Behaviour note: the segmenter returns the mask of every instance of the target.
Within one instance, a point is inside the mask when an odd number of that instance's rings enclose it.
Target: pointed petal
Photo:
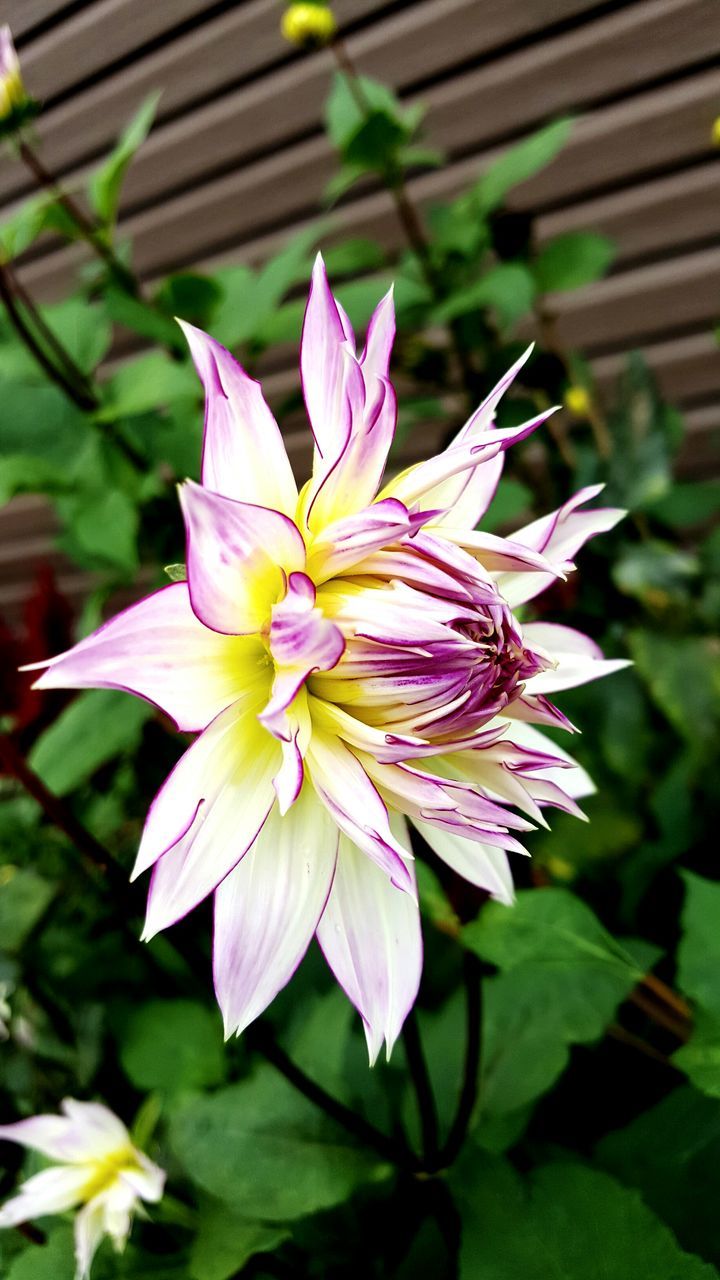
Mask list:
[[[388,1058],[417,995],[422,967],[422,943],[419,912],[414,895],[400,891],[346,836],[341,836],[335,877],[329,899],[317,930],[318,940],[330,968],[363,1019],[371,1066],[375,1062],[384,1040]]]
[[[64,1098],[61,1107],[72,1127],[75,1139],[75,1155],[66,1154],[65,1159],[99,1160],[119,1151],[128,1150],[131,1146],[129,1133],[119,1117],[107,1107],[100,1103],[78,1101],[71,1098]]]
[[[179,320],[188,342],[193,360],[205,390],[206,402],[202,470],[202,482],[208,488],[229,498],[276,509],[292,517],[297,503],[297,488],[278,426],[263,397],[259,383],[250,378],[226,349],[198,328]]]
[[[105,1205],[102,1197],[96,1196],[84,1205],[75,1217],[74,1230],[76,1273],[76,1280],[89,1280],[92,1261],[105,1233]]]
[[[281,763],[281,751],[275,739],[259,724],[255,707],[239,712],[234,706],[221,714],[184,755],[151,806],[133,876],[154,864],[144,934],[145,940],[182,917],[210,893],[246,853],[266,819],[275,800],[272,781]]]
[[[340,741],[315,729],[305,759],[315,789],[339,828],[401,889],[414,892],[413,881],[406,862],[412,854],[398,843],[390,828],[388,811],[377,790],[353,752]]]
[[[226,1036],[243,1031],[269,1004],[294,973],[309,944],[326,903],[335,868],[339,831],[310,786],[306,786],[289,814],[282,818],[275,810],[245,857],[216,890],[213,965],[216,994],[223,1014]]]
[[[443,526],[438,528],[433,527],[427,529],[428,536],[434,534],[447,540],[455,547],[460,548],[474,557],[488,573],[526,571],[538,571],[551,574],[555,577],[562,576],[562,571],[550,562],[538,552],[512,539],[505,538],[483,531]]]
[[[347,370],[345,355],[348,349],[345,329],[342,318],[330,289],[322,256],[317,254],[302,331],[300,364],[305,402],[318,453],[324,461],[337,457],[345,442],[347,426],[338,439],[338,430],[344,419],[342,411]]]
[[[579,491],[557,510],[514,533],[513,540],[538,551],[554,565],[564,571],[573,568],[572,559],[588,539],[613,528],[626,514],[623,510],[614,508],[597,508],[582,513],[576,509],[596,497],[602,491],[603,485],[588,486]],[[498,579],[498,587],[511,607],[531,600],[553,583],[554,579],[551,574],[502,574]]]
[[[582,633],[563,625],[547,623],[528,623],[523,629],[525,642],[532,647],[545,651],[556,664],[555,668],[540,672],[526,682],[526,693],[531,694],[550,694],[581,685],[623,669],[631,665],[630,661],[621,659],[606,660],[596,643]]]
[[[21,1186],[19,1194],[4,1204],[0,1210],[0,1228],[9,1227],[35,1218],[64,1212],[78,1204],[83,1197],[83,1192],[89,1181],[89,1172],[87,1166],[56,1166],[42,1171],[32,1177]]]
[[[243,635],[259,631],[269,620],[271,608],[284,591],[285,574],[305,568],[305,548],[303,540],[293,521],[280,512],[227,499],[189,481],[180,488],[180,498],[186,523],[187,539],[188,584],[192,609],[206,626],[224,634]]]
[[[318,484],[315,478],[308,510],[308,525],[314,532],[322,532],[325,527],[367,507],[373,502],[380,484],[394,436],[397,419],[397,402],[394,390],[389,381],[374,379],[372,384],[363,389],[362,397],[348,407],[350,427],[343,449]],[[356,366],[356,374],[361,375],[360,366]]]
[[[411,514],[403,503],[393,498],[385,498],[350,516],[346,516],[325,528],[311,543],[308,552],[308,571],[318,585],[348,570],[368,557],[372,552],[386,544],[414,534],[434,514],[428,511]]]
[[[360,361],[367,384],[372,378],[387,379],[389,375],[389,365],[396,331],[394,301],[394,290],[392,286],[378,304],[371,317],[368,327],[365,347]]]
[[[441,828],[414,817],[412,823],[437,855],[459,875],[474,885],[484,889],[498,900],[510,906],[514,900],[513,883],[507,855],[503,849],[469,840],[456,832]]]
[[[61,688],[115,688],[134,693],[152,703],[174,720],[179,731],[199,732],[239,696],[257,661],[257,640],[223,635],[202,625],[191,608],[187,583],[173,583],[120,613],[67,652],[26,669],[47,667],[33,686],[38,689]]]
[[[538,776],[544,780],[553,783],[565,794],[573,799],[579,799],[594,794],[596,787],[586,770],[568,753],[530,724],[513,720],[509,732],[512,741],[533,751],[556,757],[562,762],[558,768],[543,768]]]
[[[345,649],[345,640],[339,628],[316,607],[316,589],[310,578],[301,573],[290,574],[287,592],[283,600],[273,607],[270,631],[270,649],[275,665],[276,672],[270,701],[260,716],[262,723],[278,738],[287,740],[289,731],[286,713],[301,686],[312,672],[331,670],[340,659]]]

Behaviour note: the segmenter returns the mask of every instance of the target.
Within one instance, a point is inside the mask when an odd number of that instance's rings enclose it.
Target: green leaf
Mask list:
[[[673,1064],[687,1075],[689,1079],[698,1089],[712,1097],[720,1099],[720,1017],[700,1010],[695,1015],[691,1039],[671,1056]]]
[[[602,1275],[602,1280],[626,1280],[630,1277],[650,1277],[654,1280],[718,1280],[714,1268],[682,1250],[669,1229],[648,1209],[637,1192],[624,1187],[611,1177],[577,1163],[561,1162],[536,1169],[527,1184],[503,1161],[477,1157],[463,1161],[452,1178],[463,1221],[460,1261],[460,1280],[562,1280],[587,1280],[588,1274]]]
[[[681,737],[686,738],[697,750],[715,748],[719,745],[720,703],[720,643],[715,637],[677,636],[636,629],[628,634],[631,655],[640,674],[646,683],[651,697]],[[690,671],[693,679],[687,679]]]
[[[48,385],[29,386],[26,382],[2,381],[2,420],[0,424],[0,455],[22,454],[40,458],[44,464],[64,467],[73,462],[90,437],[91,426],[88,418],[57,389]]]
[[[720,931],[717,924],[720,919],[720,883],[708,880],[691,872],[683,872],[686,889],[682,915],[682,936],[678,951],[678,981],[682,991],[709,1012],[720,1018]]]
[[[156,307],[113,286],[109,286],[105,289],[103,297],[108,316],[116,323],[141,336],[181,352],[185,352],[186,346],[182,332],[174,319],[160,312]]]
[[[69,550],[77,557],[80,552],[86,564],[115,567],[129,575],[133,574],[138,566],[137,538],[139,523],[138,507],[122,489],[101,489],[103,490],[80,491],[58,499],[57,507],[69,533]]]
[[[541,292],[548,292],[578,288],[599,279],[606,273],[615,255],[615,245],[608,237],[593,232],[577,231],[558,236],[543,247],[534,262],[533,268],[538,287]]]
[[[121,417],[143,414],[178,400],[198,398],[198,382],[193,370],[187,362],[181,364],[162,351],[155,351],[132,360],[122,367],[106,385],[105,392],[106,402],[97,415],[98,421],[114,421]]]
[[[41,458],[22,454],[17,454],[7,457],[0,457],[0,507],[17,494],[22,493],[50,493],[62,491],[70,483],[56,465]]]
[[[10,864],[0,866],[0,949],[6,952],[13,952],[18,950],[44,913],[55,895],[56,887],[48,881],[29,868],[19,868]]]
[[[270,1067],[262,1067],[247,1080],[220,1091],[213,1096],[189,1099],[179,1104],[171,1121],[170,1139],[173,1150],[194,1182],[215,1198],[242,1208],[246,1216],[272,1222],[292,1220],[344,1202],[359,1186],[386,1176],[389,1171],[367,1152],[357,1148]]]
[[[111,227],[116,220],[123,180],[128,167],[135,154],[149,133],[155,114],[160,94],[155,92],[146,98],[122,134],[115,148],[90,178],[89,195],[93,209],[102,223]]]
[[[199,1229],[191,1250],[189,1273],[193,1280],[230,1280],[238,1274],[249,1260],[257,1254],[274,1250],[289,1237],[289,1231],[281,1225],[270,1225],[242,1217],[230,1210],[227,1204],[207,1199],[201,1206],[199,1218]]]
[[[76,365],[85,373],[92,373],[109,350],[112,339],[112,325],[102,306],[90,304],[85,298],[73,297],[57,304],[43,308],[43,315]]]
[[[218,1085],[225,1078],[225,1059],[221,1021],[216,1011],[190,1000],[153,1000],[134,1011],[122,1029],[120,1040],[120,1060],[127,1076],[138,1089],[172,1092],[184,1089],[198,1089]]]
[[[155,712],[146,702],[115,690],[93,690],[80,694],[36,741],[29,755],[29,763],[50,790],[59,795],[66,795],[91,776],[98,768],[120,755],[130,755],[138,746],[144,724]]]
[[[436,308],[433,318],[440,323],[446,323],[460,316],[479,310],[489,310],[495,313],[498,324],[503,328],[511,326],[532,309],[535,287],[532,275],[526,266],[520,263],[502,263],[487,271],[481,279],[463,289],[458,290]]]
[[[572,125],[571,118],[562,118],[544,127],[507,151],[486,170],[474,189],[483,213],[488,213],[501,205],[509,191],[548,165],[564,146],[568,139]]]
[[[331,140],[338,150],[344,151],[362,128],[369,111],[383,113],[389,119],[398,122],[403,118],[403,110],[397,97],[388,86],[364,76],[358,78],[357,85],[352,85],[344,73],[336,72],[325,109],[327,129]],[[359,94],[363,100],[360,105]]]
[[[193,272],[183,272],[169,277],[162,283],[155,297],[156,304],[170,317],[178,317],[200,327],[209,328],[215,312],[223,297],[222,287],[216,279]]]
[[[374,241],[358,237],[347,240],[325,251],[324,256],[327,272],[330,277],[349,276],[367,271],[373,271],[384,267],[385,255],[381,247]]]
[[[705,523],[717,517],[720,512],[720,480],[709,480],[684,483],[676,481],[669,493],[647,508],[650,515],[672,529],[681,530]]]
[[[72,1231],[70,1227],[63,1226],[54,1228],[44,1246],[32,1245],[13,1260],[4,1276],[4,1280],[74,1280],[76,1272]]]
[[[675,599],[684,599],[700,571],[700,565],[696,556],[668,543],[654,540],[628,546],[614,563],[612,573],[615,584],[624,594],[635,597],[649,607],[667,607]]]
[[[611,1174],[640,1191],[645,1201],[674,1231],[683,1247],[701,1254],[717,1265],[720,1261],[720,1240],[717,1229],[717,1171],[720,1160],[720,1103],[686,1085],[675,1089],[658,1104],[643,1112],[626,1127],[607,1135],[596,1150],[596,1158]]]
[[[481,524],[482,529],[492,531],[513,523],[531,510],[533,499],[532,491],[524,484],[516,480],[508,478],[502,478],[499,483],[488,512],[482,517]]]
[[[187,581],[187,565],[184,563],[176,563],[164,566],[164,572],[172,582]]]
[[[343,148],[343,162],[352,168],[382,170],[393,162],[396,152],[407,136],[405,129],[399,121],[384,111],[377,110],[368,115]]]

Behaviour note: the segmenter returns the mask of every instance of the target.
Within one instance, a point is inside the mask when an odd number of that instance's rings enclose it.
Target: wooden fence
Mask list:
[[[608,279],[557,299],[560,330],[589,356],[601,387],[612,385],[628,349],[642,348],[666,391],[683,408],[688,435],[681,465],[693,472],[706,471],[720,426],[720,350],[712,331],[720,316],[720,150],[712,145],[713,122],[720,114],[720,0],[649,0],[600,4],[575,0],[337,0],[334,7],[355,61],[364,72],[393,83],[405,100],[426,103],[428,137],[448,155],[447,166],[412,181],[421,205],[458,193],[499,150],[555,115],[570,112],[578,117],[570,143],[552,165],[513,194],[513,207],[534,213],[540,239],[574,228],[594,228],[614,237],[619,254]],[[320,123],[332,60],[328,51],[301,55],[280,40],[280,0],[211,3],[201,0],[5,0],[3,16],[15,31],[26,83],[46,105],[38,127],[46,162],[72,183],[104,152],[145,93],[161,89],[158,123],[131,170],[124,196],[122,227],[134,240],[136,266],[147,280],[174,268],[263,259],[292,231],[315,218],[335,163]],[[51,558],[52,516],[40,501],[24,497],[0,512],[0,611],[18,607],[33,563]],[[368,235],[393,248],[401,236],[386,194],[365,189],[335,211],[333,236]],[[23,281],[42,298],[58,297],[82,263],[84,250],[47,241],[36,247],[23,266]],[[4,158],[0,171],[0,217],[30,190],[24,169]],[[277,358],[269,382],[271,397],[283,395],[295,376],[288,357]],[[305,436],[294,430],[292,444],[304,452]],[[80,580],[65,580],[71,590],[82,589]]]

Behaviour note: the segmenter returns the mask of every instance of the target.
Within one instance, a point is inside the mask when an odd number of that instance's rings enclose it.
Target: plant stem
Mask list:
[[[481,962],[472,952],[466,952],[463,961],[466,996],[466,1048],[463,1081],[456,1114],[446,1141],[439,1154],[439,1167],[446,1168],[453,1164],[463,1146],[478,1097],[482,1046],[482,979]]]
[[[18,151],[20,156],[40,187],[48,191],[52,197],[65,211],[74,223],[83,237],[91,246],[108,268],[111,274],[122,287],[134,297],[142,296],[139,282],[132,271],[127,268],[117,255],[101,231],[85,213],[82,208],[47,168],[25,140],[19,143]]]
[[[45,319],[19,277],[8,267],[11,282],[14,293],[32,319],[33,325],[42,338],[46,345],[62,364],[69,379],[82,395],[87,397],[88,403],[92,401],[94,407],[98,407],[99,401],[86,375],[75,362]]]
[[[247,1033],[247,1039],[297,1090],[349,1132],[399,1167],[412,1171],[420,1170],[420,1162],[406,1147],[385,1134],[330,1094],[301,1070],[277,1042],[270,1027],[258,1020]],[[13,740],[7,735],[0,735],[0,764],[8,774],[14,777],[37,802],[51,822],[68,837],[82,855],[83,865],[95,877],[96,868],[102,872],[107,883],[122,901],[128,899],[128,886],[124,874],[104,847],[75,816],[65,801],[53,794],[26,762]],[[131,934],[134,941],[155,964],[135,935]]]
[[[86,392],[77,388],[49,357],[28,325],[17,304],[14,279],[7,264],[0,264],[0,297],[6,309],[8,316],[20,339],[48,378],[56,385],[83,411],[90,411],[97,407],[97,401]]]
[[[412,1009],[406,1019],[403,1029],[402,1037],[410,1074],[415,1093],[422,1133],[423,1167],[428,1170],[435,1169],[437,1161],[439,1136],[437,1111],[431,1082],[423,1050],[416,1011]]]
[[[559,337],[556,318],[545,306],[543,300],[539,298],[534,305],[534,312],[541,340],[545,348],[555,356],[562,364],[569,381],[574,381],[574,375],[569,355]],[[600,457],[605,460],[609,459],[613,451],[613,442],[603,413],[594,395],[589,397],[589,404],[587,418],[593,433],[597,450]],[[548,425],[568,466],[574,467],[574,457],[570,444],[551,425],[553,420],[549,419]],[[570,456],[569,463],[567,455],[568,451]]]

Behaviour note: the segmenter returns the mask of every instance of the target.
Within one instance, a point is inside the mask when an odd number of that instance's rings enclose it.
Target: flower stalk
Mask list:
[[[88,384],[84,376],[46,324],[7,263],[0,263],[0,296],[12,325],[21,341],[48,378],[81,410],[91,412],[99,406],[99,400]],[[40,333],[61,361],[62,368],[49,355],[39,338]],[[36,332],[27,320],[18,304],[21,300],[25,310],[32,319]]]

